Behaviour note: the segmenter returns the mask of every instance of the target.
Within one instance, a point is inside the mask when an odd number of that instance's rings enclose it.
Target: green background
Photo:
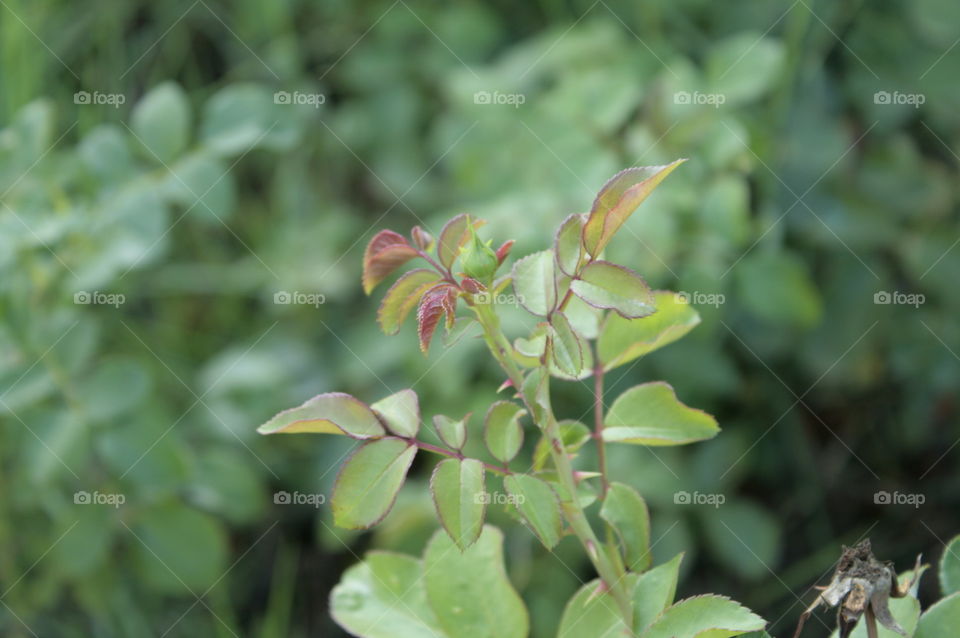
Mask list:
[[[427,415],[483,413],[501,379],[475,339],[421,356],[410,325],[397,338],[380,335],[374,318],[380,290],[368,299],[359,284],[362,249],[376,230],[422,225],[434,232],[459,211],[487,218],[486,237],[517,240],[515,256],[546,247],[564,216],[585,210],[604,181],[621,168],[689,158],[640,209],[608,251],[659,287],[688,292],[705,320],[688,339],[610,375],[610,397],[642,380],[666,379],[684,402],[715,413],[724,431],[713,441],[677,451],[611,446],[611,473],[638,488],[652,506],[656,563],[685,550],[682,596],[711,591],[736,598],[773,622],[772,635],[786,634],[844,543],[869,535],[879,556],[905,569],[919,551],[933,561],[960,526],[954,469],[957,463],[958,299],[957,149],[960,120],[960,8],[948,0],[711,2],[705,0],[488,2],[33,2],[0,2],[0,605],[0,634],[12,636],[340,636],[328,617],[325,598],[341,572],[371,546],[420,554],[436,523],[425,481],[435,459],[418,458],[393,514],[371,535],[334,529],[326,506],[275,504],[275,492],[327,495],[349,441],[333,437],[258,437],[254,428],[275,413],[320,392],[340,390],[370,401],[412,385]],[[550,554],[497,506],[490,517],[505,530],[510,574],[532,611],[532,636],[552,636],[564,602],[591,573],[571,538]],[[556,399],[558,414],[574,418],[589,411],[590,389],[570,383]],[[720,508],[675,504],[678,491],[725,495]],[[922,506],[876,504],[879,491],[924,497]],[[74,503],[77,492],[123,496],[123,505]],[[874,303],[877,293],[920,295],[924,303]],[[516,312],[506,324],[514,337],[531,321]],[[276,303],[281,292],[324,303]],[[935,579],[928,574],[920,598],[929,603]],[[475,415],[471,447],[482,449]]]

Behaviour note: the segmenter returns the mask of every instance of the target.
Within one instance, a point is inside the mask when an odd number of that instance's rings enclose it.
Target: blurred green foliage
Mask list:
[[[0,633],[17,636],[213,635],[336,635],[323,601],[340,574],[369,545],[419,554],[436,526],[421,467],[384,525],[368,538],[333,530],[326,508],[274,504],[273,492],[327,493],[346,442],[259,440],[253,428],[280,408],[333,388],[379,397],[415,378],[426,413],[462,414],[491,403],[499,379],[472,338],[424,361],[409,327],[392,340],[378,335],[373,303],[359,292],[360,253],[373,231],[422,224],[432,232],[457,211],[489,219],[525,253],[548,246],[544,230],[585,209],[603,180],[625,166],[690,158],[630,221],[608,252],[659,287],[687,291],[705,319],[690,338],[610,377],[610,396],[641,380],[669,378],[683,400],[717,414],[725,435],[691,450],[615,449],[610,458],[652,504],[656,563],[685,550],[683,591],[728,593],[786,629],[799,612],[798,595],[832,565],[837,545],[869,532],[880,555],[907,561],[920,550],[933,557],[959,526],[954,482],[960,328],[956,324],[958,108],[957,5],[945,0],[862,2],[547,1],[536,3],[295,2],[45,3],[6,0],[0,10],[0,446]],[[551,554],[494,506],[491,521],[505,529],[512,578],[532,611],[532,636],[552,636],[564,602],[589,575],[566,540]],[[921,509],[874,504],[877,491],[926,494]],[[725,494],[722,507],[691,507],[673,502],[678,491]],[[589,388],[570,383],[564,413],[589,408]],[[75,504],[80,492],[126,497],[119,507]],[[922,304],[874,303],[881,293],[924,296]],[[282,292],[312,295],[323,304],[274,303]],[[507,330],[519,335],[526,321],[520,311]]]

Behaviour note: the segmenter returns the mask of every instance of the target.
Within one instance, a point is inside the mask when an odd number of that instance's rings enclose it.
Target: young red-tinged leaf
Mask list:
[[[554,250],[558,266],[561,272],[570,276],[574,276],[583,253],[582,234],[583,225],[586,217],[584,214],[572,214],[563,221],[556,234],[554,244]]]
[[[426,355],[434,333],[444,315],[447,314],[447,327],[452,327],[455,316],[455,307],[457,295],[457,289],[452,285],[444,283],[436,285],[425,292],[422,297],[418,311],[418,332],[421,351]]]
[[[514,458],[521,448],[523,440],[523,431],[519,419],[528,412],[515,403],[508,401],[498,401],[491,405],[485,417],[484,439],[489,450],[494,457],[503,463],[507,463]]]
[[[419,226],[414,226],[411,231],[411,237],[415,246],[419,249],[425,252],[432,250],[434,243],[434,238],[429,233]]]
[[[456,450],[461,450],[465,444],[467,439],[467,435],[466,426],[472,413],[467,413],[461,420],[455,420],[444,415],[435,415],[433,418],[433,423],[438,436],[445,445]]]
[[[438,463],[432,475],[430,485],[432,497],[441,523],[454,542],[462,551],[474,543],[481,533],[487,501],[486,497],[483,463],[474,459],[457,459],[451,458]]]
[[[382,399],[369,407],[376,413],[391,432],[399,436],[410,438],[416,437],[420,423],[420,411],[417,394],[411,389],[405,389]]]
[[[625,565],[629,571],[642,572],[649,568],[651,563],[650,542],[650,517],[645,501],[635,489],[627,485],[615,482],[610,484],[599,515],[615,530],[619,538]]]
[[[679,401],[672,387],[664,382],[652,382],[635,386],[623,392],[612,404],[604,418],[603,440],[607,442],[618,442],[654,446],[668,446],[679,445],[713,438],[720,431],[716,421],[711,415],[700,410],[689,407]]]
[[[504,477],[503,484],[524,520],[548,550],[554,548],[562,536],[563,528],[559,497],[546,482],[532,476],[523,474],[512,474]]]
[[[387,291],[378,309],[377,318],[383,332],[388,335],[396,334],[405,319],[420,300],[423,294],[440,280],[440,275],[433,270],[423,269],[415,269],[404,274]]]
[[[498,260],[498,264],[502,264],[505,260],[509,254],[516,240],[506,240],[496,251],[496,256]]]
[[[484,224],[483,220],[472,219],[468,214],[459,214],[447,222],[442,229],[437,244],[437,255],[441,264],[449,270],[460,253],[460,249],[470,237],[470,224],[472,223],[475,230]]]
[[[341,468],[335,483],[332,500],[334,522],[339,526],[350,529],[362,529],[371,527],[381,521],[389,512],[404,481],[410,465],[418,448],[401,439],[388,437],[366,443],[351,455]]]
[[[402,235],[390,230],[382,230],[373,237],[367,247],[364,256],[362,281],[365,293],[369,294],[377,285],[398,267],[417,256],[417,252]]]
[[[628,218],[662,180],[678,166],[687,160],[681,159],[665,166],[634,167],[622,171],[609,180],[599,191],[583,229],[583,244],[590,255],[596,257]]]
[[[477,294],[487,289],[482,283],[471,277],[464,277],[461,281],[461,287],[466,291],[472,294]]]
[[[345,434],[353,438],[360,439],[381,437],[386,435],[385,429],[370,407],[352,396],[344,393],[326,393],[311,398],[300,406],[279,413],[258,428],[260,434],[289,433],[316,433]]]
[[[576,295],[592,306],[603,309],[612,309],[626,318],[634,318],[646,316],[655,312],[656,308],[652,292],[644,280],[632,270],[606,261],[594,261],[583,267],[578,278],[571,282],[570,287]]]

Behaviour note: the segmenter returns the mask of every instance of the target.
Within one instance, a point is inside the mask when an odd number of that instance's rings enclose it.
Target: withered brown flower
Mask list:
[[[877,620],[884,627],[905,636],[907,635],[891,614],[888,604],[889,598],[901,598],[908,594],[920,572],[921,556],[917,557],[916,565],[910,581],[901,588],[898,583],[896,573],[892,562],[880,562],[872,553],[870,541],[866,539],[851,548],[844,546],[842,554],[829,585],[822,588],[815,601],[801,615],[793,638],[799,638],[805,622],[815,609],[822,604],[831,607],[838,607],[837,623],[839,631],[839,638],[847,638],[862,615],[865,619],[868,638],[877,638]]]

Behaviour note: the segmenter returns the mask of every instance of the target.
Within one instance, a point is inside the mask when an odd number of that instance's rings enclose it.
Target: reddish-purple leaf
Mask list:
[[[369,294],[379,283],[398,267],[417,256],[417,252],[402,235],[390,230],[382,230],[373,237],[366,249],[364,257],[362,281],[365,293]]]
[[[388,290],[384,296],[377,313],[377,319],[384,333],[390,335],[397,333],[406,317],[418,303],[423,293],[436,284],[440,279],[440,275],[432,270],[420,268],[411,270],[403,274]]]
[[[428,251],[432,249],[434,242],[433,236],[419,226],[414,226],[411,232],[411,237],[415,246],[422,251]]]
[[[447,314],[447,325],[451,326],[454,316],[457,290],[452,284],[442,283],[431,288],[422,296],[418,312],[418,332],[421,351],[427,354],[432,337],[444,314]]]
[[[496,254],[499,265],[503,263],[509,254],[515,242],[516,241],[511,239],[506,241],[497,249]]]

